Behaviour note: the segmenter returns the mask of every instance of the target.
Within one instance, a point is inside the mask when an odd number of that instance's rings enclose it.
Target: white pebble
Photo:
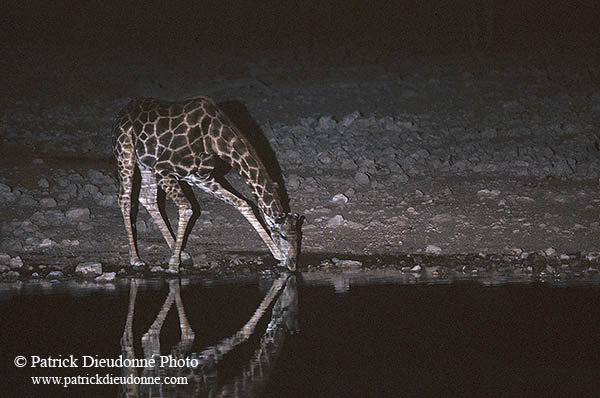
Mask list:
[[[435,255],[441,254],[442,250],[440,247],[433,245],[427,245],[427,247],[425,249],[425,253],[430,254],[437,254]]]
[[[347,197],[343,194],[337,194],[332,197],[331,201],[336,204],[344,204],[348,202],[348,197]]]

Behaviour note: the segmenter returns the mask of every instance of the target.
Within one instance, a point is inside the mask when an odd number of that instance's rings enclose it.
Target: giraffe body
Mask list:
[[[184,235],[192,214],[192,207],[180,186],[180,181],[185,181],[236,207],[252,225],[275,257],[286,265],[291,271],[295,269],[300,237],[301,216],[289,212],[282,202],[278,184],[273,181],[253,146],[213,101],[206,97],[197,97],[178,102],[171,102],[150,98],[135,99],[125,106],[118,115],[113,127],[113,150],[117,160],[120,185],[118,201],[122,211],[129,242],[130,260],[131,266],[144,266],[143,261],[139,258],[131,216],[133,184],[133,178],[136,168],[140,170],[141,180],[139,200],[154,219],[173,253],[169,261],[169,270],[177,273],[181,261]],[[237,171],[251,189],[266,228],[254,212],[250,202],[240,196],[215,174],[215,168],[220,158]],[[176,235],[172,233],[167,220],[162,218],[157,203],[158,187],[178,206],[179,217]]]

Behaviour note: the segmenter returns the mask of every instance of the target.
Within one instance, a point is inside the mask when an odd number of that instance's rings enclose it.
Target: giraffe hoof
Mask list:
[[[188,253],[184,251],[182,251],[181,254],[181,264],[185,266],[193,266],[193,260],[192,256]]]
[[[177,273],[179,272],[180,260],[177,258],[171,257],[169,261],[169,266],[166,272],[173,273]]]
[[[142,260],[138,258],[138,259],[133,260],[133,258],[130,263],[130,268],[134,271],[141,271],[145,269],[146,267],[146,263]]]

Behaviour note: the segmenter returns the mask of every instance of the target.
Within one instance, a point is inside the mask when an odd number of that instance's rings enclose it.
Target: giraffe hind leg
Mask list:
[[[141,184],[139,200],[147,211],[151,216],[158,227],[168,245],[171,250],[174,250],[176,244],[174,236],[169,224],[169,220],[161,214],[157,201],[158,193],[158,187],[156,175],[152,170],[140,170],[141,176]],[[181,257],[182,263],[186,265],[192,265],[193,263],[192,256],[182,250]]]

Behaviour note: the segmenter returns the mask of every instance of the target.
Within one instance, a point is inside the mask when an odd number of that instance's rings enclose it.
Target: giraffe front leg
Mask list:
[[[154,172],[150,170],[140,170],[141,174],[141,185],[139,199],[142,204],[154,220],[170,249],[174,250],[176,245],[175,241],[175,237],[169,225],[169,221],[160,213],[159,207],[157,202],[158,192],[158,186],[156,176]],[[193,260],[190,254],[182,250],[181,255],[181,260],[182,264],[189,266],[193,265]]]
[[[255,230],[271,252],[275,259],[281,261],[285,259],[280,249],[271,238],[269,234],[257,218],[249,204],[242,198],[238,196],[213,178],[207,178],[201,183],[196,184],[199,188],[211,193],[223,201],[234,206],[248,221]]]
[[[189,221],[193,213],[191,205],[185,196],[178,181],[174,176],[166,175],[159,180],[159,186],[164,190],[168,197],[172,199],[178,207],[179,211],[179,218],[177,232],[173,249],[173,253],[169,261],[169,265],[168,272],[178,273],[181,260],[181,256],[185,232]]]
[[[118,199],[119,205],[121,209],[128,238],[130,258],[130,264],[134,269],[145,267],[145,263],[139,257],[133,230],[133,226],[131,218],[131,204],[132,178],[129,174],[125,176],[121,176],[121,184]]]

